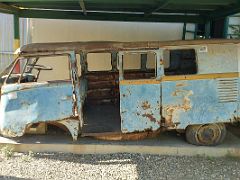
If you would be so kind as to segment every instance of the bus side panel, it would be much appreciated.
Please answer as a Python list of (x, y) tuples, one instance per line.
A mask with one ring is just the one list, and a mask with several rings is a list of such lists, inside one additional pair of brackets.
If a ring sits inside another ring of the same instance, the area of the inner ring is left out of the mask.
[(33, 123), (52, 121), (55, 121), (73, 117), (73, 104), (72, 95), (73, 93), (71, 81), (66, 83), (45, 83), (13, 84), (4, 86), (4, 91), (1, 97), (0, 114), (0, 131), (3, 135), (12, 137), (21, 136), (24, 134), (26, 126)]
[(230, 122), (235, 121), (237, 116), (238, 110), (238, 78), (224, 78), (222, 79), (213, 79), (191, 80), (170, 81), (166, 81), (162, 82), (162, 114), (168, 127), (179, 129), (185, 129), (188, 125), (197, 124), (203, 124), (223, 122)]
[(156, 130), (160, 128), (161, 119), (160, 112), (160, 83), (158, 84), (136, 84), (120, 85), (120, 102), (121, 124), (121, 131), (124, 133), (128, 132), (132, 132), (152, 130)]

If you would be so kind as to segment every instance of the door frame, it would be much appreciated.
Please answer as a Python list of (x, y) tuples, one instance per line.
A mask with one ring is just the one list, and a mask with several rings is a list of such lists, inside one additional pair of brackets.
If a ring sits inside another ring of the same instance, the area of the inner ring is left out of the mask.
[[(123, 121), (125, 121), (127, 117), (123, 118), (123, 113), (126, 113), (123, 107), (124, 107), (124, 105), (122, 106), (123, 101), (122, 100), (123, 98), (121, 92), (121, 88), (124, 88), (123, 84), (124, 85), (129, 85), (133, 87), (133, 88), (137, 88), (136, 90), (139, 88), (145, 89), (144, 91), (149, 88), (149, 85), (153, 91), (159, 91), (159, 94), (156, 99), (154, 99), (150, 96), (145, 98), (150, 98), (149, 101), (153, 101), (152, 107), (148, 110), (139, 108), (141, 106), (140, 104), (136, 105), (135, 103), (135, 111), (139, 111), (147, 114), (145, 114), (137, 113), (139, 112), (133, 113), (139, 115), (135, 117), (142, 119), (141, 124), (142, 125), (140, 125), (134, 129), (134, 127), (129, 128), (129, 130), (123, 127), (121, 127), (123, 133), (129, 132), (139, 131), (137, 130), (143, 131), (148, 129), (153, 130), (157, 130), (161, 125), (161, 80), (164, 73), (163, 65), (162, 60), (162, 50), (158, 49), (152, 50), (154, 49), (147, 50), (143, 49), (145, 50), (125, 51), (120, 51), (118, 54), (119, 76), (120, 101), (120, 110), (121, 122), (122, 120), (121, 126), (123, 125)], [(124, 80), (123, 57), (124, 53), (145, 53), (152, 52), (156, 54), (155, 61), (155, 75), (156, 75), (154, 79), (146, 79), (128, 80)], [(144, 103), (143, 101), (147, 102), (147, 99), (142, 98), (138, 99), (139, 102)], [(131, 116), (131, 113), (127, 113), (129, 115), (124, 115), (127, 116)], [(140, 86), (135, 86), (136, 84)]]

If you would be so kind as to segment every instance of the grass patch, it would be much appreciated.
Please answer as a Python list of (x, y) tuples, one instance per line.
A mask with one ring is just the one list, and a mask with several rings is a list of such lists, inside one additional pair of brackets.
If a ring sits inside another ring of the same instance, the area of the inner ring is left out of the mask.
[(28, 151), (28, 153), (21, 156), (21, 160), (25, 162), (30, 162), (34, 156), (34, 153), (32, 151)]
[(5, 146), (1, 148), (0, 151), (1, 154), (4, 158), (9, 159), (12, 157), (13, 157), (14, 153), (13, 148), (9, 146)]

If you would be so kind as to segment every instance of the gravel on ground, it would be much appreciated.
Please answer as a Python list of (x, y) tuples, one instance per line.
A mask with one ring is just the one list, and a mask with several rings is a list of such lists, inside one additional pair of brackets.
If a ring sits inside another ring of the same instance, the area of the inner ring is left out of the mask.
[(35, 154), (31, 153), (15, 153), (8, 158), (1, 156), (0, 163), (0, 179), (87, 179), (91, 180), (98, 179), (96, 180), (104, 179), (109, 180), (114, 179), (124, 179), (128, 180), (135, 179), (144, 179), (148, 180), (155, 179), (234, 179), (240, 179), (240, 159), (231, 157), (217, 158), (196, 156), (192, 157), (184, 156), (172, 156), (154, 155), (132, 154), (122, 153), (116, 154), (96, 155), (82, 155), (58, 153), (37, 153)]

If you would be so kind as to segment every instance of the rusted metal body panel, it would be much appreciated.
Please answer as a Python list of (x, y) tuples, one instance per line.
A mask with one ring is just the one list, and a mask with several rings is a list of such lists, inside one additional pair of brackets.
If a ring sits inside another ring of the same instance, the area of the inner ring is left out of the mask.
[(196, 74), (207, 74), (220, 73), (239, 72), (238, 68), (238, 64), (239, 58), (238, 53), (239, 49), (239, 45), (223, 44), (204, 44), (206, 45), (190, 46), (190, 48), (194, 48), (197, 54), (198, 62), (198, 73)]
[(1, 133), (8, 136), (20, 136), (24, 134), (25, 129), (27, 125), (32, 123), (52, 121), (60, 120), (69, 118), (73, 118), (74, 114), (73, 113), (72, 86), (71, 82), (64, 82), (60, 83), (31, 83), (31, 87), (26, 88), (24, 84), (11, 84), (3, 86), (2, 91), (0, 110)]
[(153, 84), (131, 85), (120, 85), (120, 102), (121, 124), (121, 129), (123, 133), (127, 133), (141, 131), (154, 131), (160, 128), (161, 123), (160, 108), (160, 83), (158, 84)]
[[(190, 125), (218, 123), (230, 123), (239, 120), (239, 72), (238, 74), (239, 60), (238, 53), (239, 49), (239, 45), (223, 44), (208, 44), (204, 45), (192, 45), (169, 47), (162, 50), (186, 49), (194, 49), (196, 53), (198, 72), (194, 75), (170, 75), (166, 74), (165, 69), (161, 68), (162, 64), (157, 62), (157, 75), (153, 81), (153, 79), (143, 80), (127, 80), (120, 81), (120, 97), (122, 125), (122, 129), (128, 132), (133, 132), (139, 130), (139, 117), (135, 117), (135, 114), (139, 115), (145, 113), (142, 109), (139, 113), (139, 101), (148, 100), (155, 100), (157, 95), (153, 92), (158, 92), (159, 101), (158, 116), (161, 117), (157, 124), (159, 124), (158, 128), (164, 127), (166, 129), (185, 129)], [(131, 92), (129, 99), (124, 98), (126, 92)], [(158, 88), (152, 92), (152, 85), (158, 85)], [(147, 87), (149, 87), (143, 92), (140, 91)], [(163, 51), (160, 49), (160, 56)], [(153, 108), (149, 110), (155, 110), (154, 106)], [(132, 113), (133, 110), (136, 114)]]
[[(146, 134), (151, 131), (159, 132), (160, 129), (170, 130), (175, 129), (186, 129), (189, 125), (219, 123), (228, 123), (240, 120), (240, 97), (239, 93), (240, 85), (239, 73), (240, 69), (240, 54), (239, 45), (240, 41), (228, 41), (213, 40), (209, 41), (150, 42), (134, 42), (130, 43), (114, 42), (87, 42), (63, 43), (33, 44), (22, 48), (20, 54), (20, 58), (46, 56), (52, 56), (64, 54), (69, 56), (71, 81), (47, 82), (42, 83), (36, 82), (32, 82), (24, 83), (20, 81), (12, 84), (4, 84), (1, 89), (0, 120), (0, 131), (2, 135), (11, 136), (19, 136), (23, 135), (27, 126), (39, 122), (59, 123), (67, 128), (75, 140), (82, 129), (85, 111), (83, 107), (91, 106), (94, 114), (94, 104), (109, 103), (117, 105), (113, 108), (119, 110), (116, 118), (120, 125), (121, 132), (99, 132), (99, 136), (106, 138), (104, 133), (106, 133), (114, 139), (124, 139), (122, 134), (128, 134), (124, 137), (130, 137), (128, 133), (146, 132)], [(165, 68), (163, 52), (169, 50), (190, 49), (194, 50), (196, 56), (197, 70), (196, 74), (173, 74)], [(90, 72), (84, 69), (86, 64), (85, 60), (87, 52), (118, 52), (119, 64), (119, 73), (117, 68), (108, 71)], [(155, 71), (151, 69), (131, 70), (123, 70), (123, 53), (130, 52), (154, 52), (156, 56)], [(75, 54), (81, 54), (81, 75), (79, 78)], [(107, 121), (104, 127), (111, 126), (111, 121)], [(93, 131), (96, 137), (98, 132)], [(106, 113), (101, 115), (106, 117)], [(103, 125), (98, 121), (98, 125)], [(118, 133), (117, 137), (113, 133)]]
[[(71, 69), (70, 72), (71, 78), (70, 80), (66, 80), (43, 82), (29, 82), (19, 83), (22, 81), (19, 80), (15, 83), (8, 84), (6, 79), (4, 84), (1, 89), (0, 120), (0, 131), (2, 135), (11, 137), (22, 136), (27, 128), (29, 126), (35, 123), (46, 122), (58, 123), (64, 125), (69, 130), (73, 137), (73, 139), (77, 139), (78, 134), (82, 125), (83, 118), (82, 113), (83, 103), (86, 96), (87, 83), (85, 79), (78, 80), (75, 53), (73, 52), (64, 53), (65, 55), (68, 54)], [(11, 77), (8, 74), (7, 78)]]
[(232, 122), (237, 119), (238, 105), (239, 104), (238, 97), (239, 90), (238, 89), (238, 78), (225, 78), (223, 79), (207, 79), (199, 80), (177, 81), (166, 81), (162, 82), (162, 115), (165, 120), (166, 126), (171, 129), (185, 129), (188, 125), (199, 124), (205, 124), (227, 122)]

